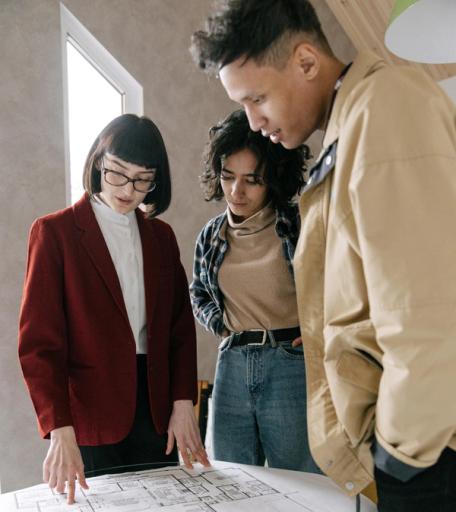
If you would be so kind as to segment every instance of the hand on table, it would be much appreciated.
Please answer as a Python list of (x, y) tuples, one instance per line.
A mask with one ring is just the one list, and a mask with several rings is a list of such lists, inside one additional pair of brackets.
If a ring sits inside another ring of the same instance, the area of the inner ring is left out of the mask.
[(89, 488), (85, 480), (84, 468), (79, 448), (77, 444), (74, 430), (72, 426), (65, 426), (51, 431), (50, 438), (50, 446), (43, 464), (43, 481), (49, 484), (50, 488), (55, 489), (59, 493), (65, 493), (65, 483), (67, 483), (68, 494), (67, 499), (68, 504), (74, 504), (75, 486), (75, 481), (78, 480), (80, 487), (87, 489)]
[(193, 456), (194, 460), (199, 461), (204, 467), (209, 467), (210, 465), (206, 452), (202, 443), (198, 425), (194, 413), (193, 405), (191, 400), (176, 400), (173, 405), (173, 409), (169, 423), (168, 430), (168, 442), (166, 452), (167, 455), (171, 453), (175, 440), (185, 465), (189, 469), (193, 468), (190, 457)]

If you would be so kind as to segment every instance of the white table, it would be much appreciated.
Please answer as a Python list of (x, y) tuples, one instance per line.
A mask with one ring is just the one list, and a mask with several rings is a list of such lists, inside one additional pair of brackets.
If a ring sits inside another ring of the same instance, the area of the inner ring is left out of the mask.
[[(331, 480), (324, 476), (293, 471), (213, 461), (211, 469), (205, 469), (197, 464), (192, 472), (182, 467), (171, 467), (149, 471), (108, 475), (86, 479), (91, 489), (82, 493), (79, 489), (76, 495), (77, 503), (70, 506), (65, 503), (65, 495), (56, 494), (43, 484), (0, 495), (0, 512), (141, 512), (145, 511), (176, 512), (242, 512), (246, 511), (267, 512), (356, 512), (356, 499), (347, 497)], [(376, 512), (376, 506), (362, 495), (360, 512)]]

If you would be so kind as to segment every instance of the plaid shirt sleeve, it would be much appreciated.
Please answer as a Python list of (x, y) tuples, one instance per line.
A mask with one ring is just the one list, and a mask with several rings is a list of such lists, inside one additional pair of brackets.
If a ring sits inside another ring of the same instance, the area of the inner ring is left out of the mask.
[(206, 226), (201, 232), (197, 238), (195, 251), (193, 273), (193, 280), (190, 286), (190, 294), (192, 307), (194, 315), (198, 322), (209, 331), (217, 336), (221, 336), (224, 329), (223, 314), (219, 303), (216, 296), (218, 290), (213, 290), (209, 283), (209, 279), (210, 269), (208, 269), (208, 262), (204, 257), (214, 249), (211, 246), (210, 226)]
[(299, 235), (300, 227), (300, 217), (298, 205), (295, 203), (290, 203), (284, 208), (278, 209), (277, 212), (276, 231), (278, 235), (282, 240), (284, 250), (284, 254), (289, 269), (292, 275), (294, 275), (293, 266), (293, 259)]

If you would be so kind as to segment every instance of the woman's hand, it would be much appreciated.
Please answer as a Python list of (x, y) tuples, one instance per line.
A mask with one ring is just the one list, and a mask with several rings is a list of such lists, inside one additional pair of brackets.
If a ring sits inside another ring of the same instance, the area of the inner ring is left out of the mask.
[(80, 487), (87, 489), (89, 488), (85, 480), (84, 468), (80, 452), (76, 440), (74, 429), (72, 426), (65, 426), (51, 431), (50, 438), (50, 446), (46, 457), (43, 464), (43, 481), (49, 484), (50, 489), (54, 489), (59, 493), (65, 493), (65, 483), (68, 482), (68, 493), (67, 500), (68, 504), (74, 504), (75, 486), (75, 480), (78, 480)]
[(168, 442), (166, 452), (167, 456), (172, 452), (175, 440), (185, 465), (189, 469), (193, 468), (190, 457), (199, 462), (205, 467), (209, 467), (210, 465), (207, 455), (202, 443), (198, 425), (195, 417), (192, 400), (176, 400), (173, 405), (173, 409), (168, 427)]

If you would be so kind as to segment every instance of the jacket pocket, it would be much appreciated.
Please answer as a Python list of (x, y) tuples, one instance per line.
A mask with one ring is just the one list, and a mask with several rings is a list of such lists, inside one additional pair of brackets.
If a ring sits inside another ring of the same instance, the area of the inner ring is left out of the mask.
[(345, 326), (326, 326), (325, 331), (325, 368), (332, 399), (337, 416), (354, 447), (370, 438), (374, 431), (375, 413), (378, 390), (382, 376), (382, 366), (376, 361), (381, 360), (382, 355), (376, 344), (376, 334), (371, 320), (367, 319)]
[(382, 370), (381, 366), (371, 359), (367, 355), (363, 355), (359, 352), (343, 352), (340, 357), (336, 365), (336, 372), (340, 378), (347, 382), (372, 393), (377, 394), (380, 381), (382, 374)]

